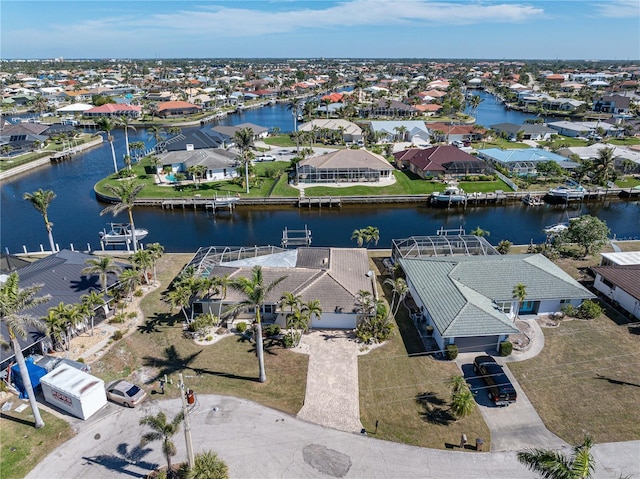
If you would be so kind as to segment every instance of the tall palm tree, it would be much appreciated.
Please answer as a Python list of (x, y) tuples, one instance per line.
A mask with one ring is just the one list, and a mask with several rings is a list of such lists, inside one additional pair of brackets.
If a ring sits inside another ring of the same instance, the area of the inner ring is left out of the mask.
[(512, 298), (518, 300), (518, 308), (515, 317), (517, 318), (519, 314), (521, 308), (525, 300), (527, 295), (526, 287), (523, 283), (519, 283), (514, 286), (512, 293)]
[(67, 322), (65, 317), (60, 312), (60, 307), (64, 308), (64, 303), (60, 303), (58, 307), (50, 308), (47, 313), (42, 319), (45, 325), (45, 330), (46, 334), (51, 340), (54, 349), (58, 351), (60, 347), (67, 350), (67, 330), (66, 326)]
[(51, 251), (53, 253), (57, 251), (52, 232), (53, 223), (50, 222), (48, 218), (48, 209), (52, 201), (56, 198), (56, 194), (53, 191), (40, 189), (32, 193), (24, 193), (23, 198), (26, 200), (30, 201), (33, 206), (43, 217), (49, 240)]
[(152, 254), (149, 250), (139, 250), (131, 256), (130, 259), (135, 268), (141, 271), (145, 284), (149, 284), (148, 272), (148, 268), (152, 267), (153, 263), (153, 259)]
[(146, 146), (144, 142), (142, 141), (134, 141), (136, 142), (131, 142), (129, 146), (130, 150), (131, 151), (136, 153), (132, 156), (137, 160), (135, 161), (139, 161), (140, 156), (142, 156), (146, 150)]
[(321, 318), (323, 310), (322, 309), (319, 300), (310, 300), (305, 303), (304, 302), (302, 306), (308, 317), (310, 322), (313, 316), (319, 319)]
[(249, 194), (249, 172), (250, 152), (253, 147), (254, 149), (254, 132), (249, 126), (236, 131), (234, 135), (234, 141), (238, 149), (240, 150), (243, 164), (245, 169), (246, 193)]
[(128, 133), (129, 128), (133, 130), (133, 131), (137, 131), (135, 127), (133, 126), (131, 117), (125, 116), (124, 115), (117, 119), (117, 123), (123, 127), (125, 135), (125, 141), (126, 155), (130, 157), (131, 156), (130, 149)]
[[(26, 338), (28, 327), (42, 328), (42, 322), (25, 312), (26, 310), (49, 301), (50, 296), (36, 296), (43, 285), (35, 285), (25, 288), (19, 288), (19, 275), (14, 272), (9, 275), (5, 282), (0, 288), (0, 318), (6, 325), (11, 346), (18, 364), (21, 377), (26, 390), (34, 418), (36, 428), (42, 428), (45, 424), (41, 417), (21, 347), (17, 338)], [(1, 343), (6, 344), (3, 337)]]
[(162, 127), (156, 126), (152, 126), (147, 129), (147, 135), (155, 139), (156, 143), (159, 143), (164, 140), (164, 136), (165, 131)]
[(362, 247), (364, 243), (366, 237), (366, 233), (364, 229), (358, 229), (354, 230), (351, 236), (351, 240), (356, 240), (357, 244), (358, 247)]
[(293, 133), (297, 132), (297, 120), (300, 113), (300, 108), (302, 104), (302, 99), (298, 98), (294, 98), (287, 106), (287, 110), (291, 111), (292, 116), (293, 118), (294, 126)]
[(394, 130), (396, 133), (396, 137), (399, 141), (404, 142), (408, 131), (407, 127), (403, 125), (397, 127), (395, 127)]
[(259, 365), (259, 382), (266, 382), (266, 376), (264, 364), (264, 356), (262, 336), (261, 314), (261, 310), (268, 296), (273, 289), (284, 280), (288, 276), (282, 276), (276, 279), (267, 285), (265, 285), (261, 266), (254, 266), (250, 280), (244, 277), (240, 277), (233, 281), (231, 286), (245, 295), (246, 299), (240, 302), (232, 308), (231, 313), (243, 308), (252, 307), (255, 311), (255, 329), (256, 347)]
[(193, 297), (192, 291), (188, 286), (184, 285), (180, 285), (167, 293), (167, 299), (170, 303), (173, 308), (180, 307), (188, 324), (190, 322), (190, 318), (186, 311), (186, 309), (190, 306), (192, 295)]
[(573, 453), (572, 457), (567, 457), (564, 453), (542, 449), (531, 449), (518, 452), (517, 455), (518, 461), (526, 466), (531, 470), (535, 471), (541, 474), (543, 478), (550, 479), (590, 479), (593, 475), (595, 464), (595, 460), (591, 452), (594, 443), (591, 437), (586, 435), (582, 443), (573, 447)]
[[(396, 315), (400, 305), (402, 301), (406, 296), (408, 292), (408, 286), (406, 282), (403, 278), (391, 279), (393, 278), (387, 278), (383, 283), (391, 286), (393, 295), (392, 298), (392, 302), (390, 308), (394, 316)], [(397, 297), (397, 303), (395, 302)]]
[(42, 112), (48, 108), (48, 100), (41, 94), (37, 94), (31, 102), (31, 105), (38, 113), (40, 119), (42, 116)]
[(137, 252), (138, 246), (135, 231), (135, 226), (132, 213), (135, 203), (136, 198), (145, 185), (142, 183), (137, 183), (133, 178), (119, 183), (115, 185), (106, 183), (105, 188), (117, 198), (118, 202), (110, 205), (105, 208), (100, 212), (100, 216), (111, 212), (115, 216), (124, 210), (128, 213), (134, 253)]
[(226, 298), (228, 289), (232, 284), (233, 280), (230, 278), (230, 274), (223, 274), (225, 275), (213, 277), (213, 281), (214, 285), (218, 288), (218, 292), (220, 296), (218, 311), (218, 318), (221, 318), (223, 303)]
[(114, 173), (118, 172), (116, 157), (114, 146), (114, 139), (111, 133), (115, 126), (113, 121), (107, 117), (101, 117), (96, 121), (96, 125), (99, 129), (96, 135), (105, 132), (107, 135), (107, 139), (110, 145), (112, 156), (114, 169)]
[(159, 243), (155, 243), (147, 244), (147, 251), (151, 253), (151, 258), (153, 271), (153, 275), (154, 285), (156, 282), (156, 266), (159, 259), (161, 258), (164, 251), (164, 247)]
[(172, 469), (171, 457), (176, 455), (177, 451), (172, 438), (178, 431), (181, 423), (184, 419), (184, 412), (180, 411), (171, 422), (167, 422), (167, 418), (164, 412), (160, 412), (156, 415), (150, 415), (143, 417), (140, 421), (140, 425), (146, 425), (153, 430), (144, 434), (141, 439), (141, 447), (151, 442), (162, 441), (162, 451), (167, 461), (167, 477), (174, 478), (174, 472)]
[(150, 166), (154, 169), (158, 183), (162, 183), (161, 182), (159, 171), (159, 167), (163, 165), (162, 164), (161, 159), (154, 155), (148, 157), (149, 162)]
[(82, 303), (88, 308), (91, 319), (91, 334), (93, 337), (94, 331), (95, 309), (100, 306), (104, 306), (105, 302), (101, 294), (92, 290), (87, 294), (86, 294), (81, 297)]
[(380, 237), (379, 230), (377, 227), (371, 226), (366, 226), (368, 227), (364, 228), (365, 238), (364, 238), (367, 244), (367, 247), (372, 241), (376, 245), (377, 245)]
[(108, 275), (111, 274), (119, 275), (123, 269), (116, 264), (111, 257), (107, 256), (95, 258), (90, 258), (85, 261), (86, 267), (80, 271), (81, 273), (87, 275), (98, 275), (102, 291), (106, 293), (108, 285)]
[(141, 283), (141, 278), (140, 273), (138, 270), (130, 268), (125, 270), (121, 273), (119, 277), (119, 281), (125, 288), (127, 299), (132, 299), (133, 292)]

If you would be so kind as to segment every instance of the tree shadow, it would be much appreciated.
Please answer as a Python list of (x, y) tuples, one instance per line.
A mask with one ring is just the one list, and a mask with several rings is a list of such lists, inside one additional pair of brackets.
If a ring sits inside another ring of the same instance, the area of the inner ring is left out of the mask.
[(243, 376), (221, 371), (214, 371), (209, 369), (193, 367), (192, 364), (203, 351), (202, 349), (197, 352), (185, 357), (181, 357), (174, 345), (165, 348), (163, 358), (148, 356), (142, 357), (142, 362), (145, 367), (158, 368), (158, 373), (147, 381), (147, 384), (151, 384), (167, 375), (167, 376), (181, 372), (186, 369), (192, 370), (197, 377), (204, 374), (234, 379), (238, 379), (252, 381), (257, 381), (259, 378)]
[(158, 328), (162, 325), (169, 327), (173, 327), (178, 322), (177, 315), (169, 313), (155, 313), (151, 318), (147, 318), (144, 324), (138, 326), (137, 329), (139, 333), (145, 334), (149, 334), (157, 332), (161, 332)]
[(134, 471), (128, 470), (128, 467), (134, 465), (147, 471), (152, 471), (158, 468), (160, 464), (144, 461), (143, 458), (153, 450), (150, 448), (143, 448), (139, 446), (135, 446), (129, 449), (129, 445), (125, 443), (120, 443), (116, 449), (118, 454), (106, 454), (89, 457), (83, 457), (88, 463), (100, 465), (111, 471), (116, 471), (121, 474), (125, 474), (133, 477), (142, 478), (148, 475), (145, 473), (139, 473)]
[(621, 385), (625, 385), (637, 387), (640, 387), (640, 384), (637, 384), (606, 377), (599, 374), (594, 378), (601, 380), (605, 380), (609, 382), (610, 384)]
[(451, 414), (449, 410), (442, 407), (448, 403), (440, 398), (433, 392), (425, 392), (415, 395), (415, 401), (424, 409), (420, 414), (423, 421), (438, 425), (447, 425), (455, 421), (455, 417)]

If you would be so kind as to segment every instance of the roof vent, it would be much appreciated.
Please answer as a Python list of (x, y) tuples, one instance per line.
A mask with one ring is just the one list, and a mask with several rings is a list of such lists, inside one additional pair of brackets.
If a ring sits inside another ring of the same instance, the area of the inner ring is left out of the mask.
[(194, 149), (194, 145), (192, 144), (186, 144), (186, 151), (193, 151)]
[(328, 258), (326, 257), (325, 256), (322, 260), (322, 264), (324, 265), (328, 264)]

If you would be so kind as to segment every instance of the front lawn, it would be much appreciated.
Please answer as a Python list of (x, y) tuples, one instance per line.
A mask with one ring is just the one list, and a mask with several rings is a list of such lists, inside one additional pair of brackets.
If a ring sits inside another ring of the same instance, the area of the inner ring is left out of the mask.
[(624, 138), (616, 138), (608, 139), (606, 143), (619, 146), (625, 146), (640, 145), (640, 138), (632, 137), (628, 137)]
[(505, 150), (512, 149), (527, 149), (532, 147), (525, 143), (517, 142), (513, 142), (509, 140), (502, 138), (494, 138), (491, 142), (487, 141), (473, 142), (471, 146), (475, 149), (480, 149), (497, 148)]
[(538, 142), (540, 147), (548, 147), (551, 151), (555, 151), (556, 149), (568, 147), (580, 147), (589, 145), (589, 141), (581, 139), (561, 136), (558, 136), (549, 141)]
[(630, 175), (619, 179), (615, 181), (616, 186), (627, 189), (629, 188), (633, 188), (639, 185), (640, 185), (640, 176), (634, 176)]

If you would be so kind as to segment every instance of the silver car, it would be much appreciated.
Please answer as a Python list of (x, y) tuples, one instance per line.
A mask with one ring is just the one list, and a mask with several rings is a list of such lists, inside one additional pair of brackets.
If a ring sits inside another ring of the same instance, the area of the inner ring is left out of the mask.
[(146, 398), (146, 392), (138, 386), (124, 380), (118, 380), (108, 386), (107, 391), (107, 397), (112, 401), (123, 405), (130, 408), (134, 407)]

